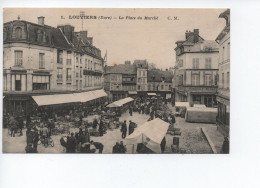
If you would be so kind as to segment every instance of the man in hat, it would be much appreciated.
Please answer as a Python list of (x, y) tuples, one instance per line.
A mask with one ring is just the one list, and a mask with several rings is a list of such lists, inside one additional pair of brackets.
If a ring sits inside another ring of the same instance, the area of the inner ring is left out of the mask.
[(131, 106), (130, 105), (129, 112), (130, 116), (132, 116), (132, 114), (133, 110)]
[(48, 134), (49, 132), (46, 123), (42, 129), (42, 136), (44, 140), (44, 146), (48, 146), (48, 139), (47, 141)]
[(76, 139), (73, 132), (72, 134), (71, 132), (70, 143), (70, 147), (71, 151), (70, 149), (71, 153), (75, 153), (76, 149)]
[(127, 130), (126, 120), (125, 119), (124, 123), (123, 123), (121, 128), (122, 136), (123, 140), (126, 136)]
[(120, 141), (119, 149), (119, 153), (126, 153), (127, 150), (125, 144), (124, 146), (123, 141)]
[(35, 126), (34, 131), (33, 143), (33, 147), (36, 152), (37, 152), (37, 148), (39, 139), (39, 135), (38, 130)]
[(100, 120), (99, 129), (99, 135), (102, 136), (103, 136), (103, 128), (104, 124), (102, 119)]
[(120, 152), (119, 149), (120, 151), (120, 146), (119, 142), (116, 142), (116, 143), (113, 147), (112, 153), (120, 153)]
[(135, 128), (135, 125), (134, 124), (130, 119), (129, 124), (129, 135), (133, 133)]

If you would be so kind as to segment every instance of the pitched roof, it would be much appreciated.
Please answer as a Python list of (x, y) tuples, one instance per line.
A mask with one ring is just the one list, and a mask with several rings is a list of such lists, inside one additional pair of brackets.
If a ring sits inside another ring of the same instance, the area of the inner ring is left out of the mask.
[[(79, 37), (78, 39), (75, 33), (72, 37), (72, 41), (70, 43), (60, 28), (56, 28), (51, 26), (45, 25), (41, 25), (22, 20), (15, 20), (10, 22), (4, 23), (4, 32), (5, 36), (4, 43), (13, 42), (21, 42), (33, 44), (42, 46), (46, 46), (55, 48), (60, 49), (73, 50), (79, 53), (86, 53), (90, 55), (94, 55), (97, 58), (102, 59), (100, 50), (94, 46), (89, 42), (84, 43)], [(23, 28), (25, 35), (22, 39), (19, 39), (12, 37), (13, 33), (13, 30), (15, 26)], [(40, 41), (36, 38), (39, 36), (39, 33), (45, 36), (42, 41)]]
[(164, 80), (166, 82), (172, 82), (173, 74), (171, 71), (162, 71), (158, 69), (153, 69), (155, 70), (148, 70), (147, 78), (148, 82), (162, 82)]
[(136, 67), (134, 65), (124, 64), (118, 64), (120, 65), (113, 66), (109, 66), (105, 67), (105, 74), (136, 74)]
[[(45, 25), (40, 25), (26, 21), (20, 20), (15, 20), (4, 24), (4, 31), (6, 34), (6, 38), (3, 43), (8, 42), (21, 42), (44, 46), (59, 48), (66, 49), (70, 49), (72, 48), (68, 42), (66, 40), (60, 29)], [(19, 39), (12, 37), (12, 31), (14, 27), (14, 26), (21, 27), (25, 30), (26, 36), (27, 34), (26, 38)], [(45, 36), (42, 41), (37, 40), (37, 35), (39, 35), (39, 33)]]

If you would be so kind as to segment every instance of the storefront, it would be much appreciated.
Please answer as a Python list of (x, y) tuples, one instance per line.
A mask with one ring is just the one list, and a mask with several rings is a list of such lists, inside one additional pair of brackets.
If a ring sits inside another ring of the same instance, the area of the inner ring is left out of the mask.
[(202, 94), (194, 93), (196, 94), (191, 94), (192, 98), (191, 105), (198, 104), (205, 104), (206, 107), (217, 107), (216, 95), (212, 94), (214, 95), (210, 94), (212, 95), (208, 94)]
[(31, 98), (29, 95), (23, 94), (25, 95), (11, 94), (13, 95), (9, 94), (11, 95), (6, 95), (3, 100), (3, 112), (4, 114), (19, 115), (23, 115), (23, 116), (31, 113)]

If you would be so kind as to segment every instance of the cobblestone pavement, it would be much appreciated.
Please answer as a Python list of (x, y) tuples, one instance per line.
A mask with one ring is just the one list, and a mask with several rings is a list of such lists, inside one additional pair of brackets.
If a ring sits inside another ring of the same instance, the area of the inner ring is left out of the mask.
[[(176, 117), (176, 122), (175, 127), (181, 129), (180, 144), (180, 148), (184, 150), (184, 153), (200, 154), (209, 153), (213, 153), (206, 139), (203, 135), (201, 131), (202, 127), (206, 128), (213, 129), (215, 125), (213, 124), (208, 124), (192, 123), (186, 122), (184, 118)], [(3, 153), (25, 153), (26, 140), (25, 133), (25, 129), (23, 136), (9, 137), (7, 129), (3, 129)], [(103, 153), (108, 154), (112, 153), (112, 148), (116, 142), (125, 141), (121, 138), (121, 134), (120, 129), (107, 130), (107, 133), (101, 137), (97, 137), (91, 136), (91, 140), (95, 141), (100, 142), (104, 145)], [(49, 146), (46, 148), (40, 144), (38, 147), (38, 153), (65, 153), (65, 149), (60, 145), (60, 138), (66, 135), (57, 135), (51, 137), (54, 141), (54, 147)], [(138, 126), (146, 122), (149, 116), (141, 114), (134, 112), (132, 117), (127, 111), (120, 117), (120, 121), (127, 120), (127, 126), (130, 120), (136, 122)], [(173, 141), (173, 136), (167, 133), (166, 138), (166, 144), (165, 153), (172, 153), (171, 149), (171, 145)], [(127, 145), (127, 153), (133, 153), (133, 145)], [(79, 129), (71, 129), (71, 132), (75, 132)], [(171, 107), (171, 105), (168, 105), (173, 112), (174, 108)], [(93, 116), (88, 118), (93, 119)]]

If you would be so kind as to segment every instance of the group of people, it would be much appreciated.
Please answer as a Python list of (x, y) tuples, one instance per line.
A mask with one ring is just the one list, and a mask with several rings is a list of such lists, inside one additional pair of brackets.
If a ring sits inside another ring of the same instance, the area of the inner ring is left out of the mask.
[(122, 140), (119, 144), (119, 142), (115, 142), (117, 143), (113, 146), (112, 153), (115, 154), (122, 154), (126, 153), (127, 150), (125, 145), (124, 144)]
[[(122, 125), (121, 128), (122, 136), (123, 140), (126, 136), (127, 132), (127, 127), (126, 120), (125, 120)], [(129, 124), (128, 131), (129, 129), (128, 133), (129, 135), (133, 133), (135, 128), (136, 128), (136, 123), (135, 123), (130, 120), (129, 119)]]
[(15, 137), (17, 133), (21, 136), (23, 135), (24, 121), (23, 117), (18, 115), (16, 116), (9, 116), (9, 115), (5, 118), (5, 122), (4, 123), (8, 125), (6, 126), (10, 129), (10, 133), (11, 137)]
[(82, 153), (96, 153), (97, 149), (99, 153), (102, 153), (104, 147), (102, 143), (92, 141), (91, 139), (90, 141), (90, 136), (87, 126), (84, 130), (81, 128), (79, 128), (79, 131), (74, 134), (75, 133), (71, 133), (70, 136), (62, 137), (60, 140), (61, 145), (66, 148), (66, 153), (77, 153), (75, 152)]

